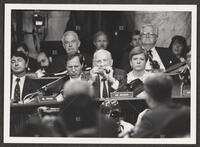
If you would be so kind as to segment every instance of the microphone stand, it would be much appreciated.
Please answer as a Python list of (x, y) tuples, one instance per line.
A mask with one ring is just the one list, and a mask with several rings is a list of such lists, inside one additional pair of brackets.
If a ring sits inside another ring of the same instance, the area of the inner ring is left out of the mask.
[[(41, 87), (39, 90), (39, 91), (47, 91), (47, 89), (52, 86), (59, 81), (65, 78), (66, 76), (64, 76)], [(68, 76), (68, 75), (67, 75)]]
[(30, 93), (25, 96), (23, 100), (23, 103), (30, 103), (32, 99), (36, 98), (35, 97), (35, 96), (40, 95), (42, 95), (42, 91), (39, 91), (38, 89), (38, 91)]
[[(44, 95), (44, 92), (47, 91), (48, 88), (52, 86), (59, 81), (65, 78), (67, 76), (64, 76), (58, 79), (43, 86), (35, 92), (30, 93), (25, 96), (23, 102), (23, 103), (27, 103), (32, 102), (30, 100), (35, 99), (34, 98), (35, 96), (40, 95)], [(26, 102), (28, 100), (30, 101)]]

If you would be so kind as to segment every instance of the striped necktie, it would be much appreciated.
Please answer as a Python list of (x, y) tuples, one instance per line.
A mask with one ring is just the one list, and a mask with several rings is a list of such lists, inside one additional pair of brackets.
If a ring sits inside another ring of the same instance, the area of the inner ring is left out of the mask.
[(103, 85), (103, 95), (102, 93), (103, 98), (107, 98), (108, 96), (108, 94), (106, 86), (106, 82), (105, 81), (107, 80), (102, 79)]
[(14, 101), (18, 102), (19, 100), (20, 102), (20, 85), (19, 87), (20, 78), (17, 78), (16, 81), (17, 82), (14, 90)]

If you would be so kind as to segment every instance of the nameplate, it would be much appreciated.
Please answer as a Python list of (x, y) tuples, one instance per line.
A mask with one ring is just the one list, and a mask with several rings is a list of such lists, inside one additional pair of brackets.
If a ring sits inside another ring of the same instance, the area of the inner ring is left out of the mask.
[(112, 92), (111, 94), (111, 98), (117, 98), (115, 97), (120, 98), (133, 98), (133, 92)]
[(52, 102), (56, 102), (56, 100), (57, 102), (56, 97), (52, 96), (45, 96), (41, 97), (38, 97), (38, 101), (39, 103)]

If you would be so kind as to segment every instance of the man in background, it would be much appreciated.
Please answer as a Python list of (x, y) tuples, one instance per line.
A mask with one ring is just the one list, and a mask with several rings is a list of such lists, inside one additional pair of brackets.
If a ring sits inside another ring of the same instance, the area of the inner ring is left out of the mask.
[(131, 41), (125, 49), (125, 51), (123, 55), (121, 60), (120, 67), (126, 71), (127, 72), (129, 72), (131, 69), (129, 59), (129, 54), (132, 49), (136, 47), (141, 45), (141, 41), (140, 32), (141, 31), (135, 30), (132, 35), (132, 37)]
[[(65, 56), (69, 54), (80, 53), (79, 47), (80, 47), (81, 42), (80, 41), (77, 33), (73, 31), (68, 31), (64, 33), (61, 40), (62, 40), (62, 43), (64, 48), (66, 52), (66, 54), (65, 55), (61, 55), (57, 57), (53, 60), (53, 66), (55, 66), (56, 67), (58, 72), (62, 72), (66, 70), (65, 65), (64, 67), (65, 63), (64, 64), (65, 60)], [(92, 60), (90, 56), (89, 55), (85, 53), (81, 53), (83, 55), (84, 59), (84, 64), (83, 69), (85, 70), (89, 70), (92, 65), (90, 64), (92, 64)]]
[(36, 71), (37, 77), (40, 77), (49, 75), (56, 72), (54, 69), (54, 67), (52, 65), (52, 57), (48, 56), (47, 55), (45, 52), (40, 52), (37, 57), (37, 61), (40, 66), (40, 68)]
[(108, 37), (106, 33), (102, 31), (97, 31), (99, 32), (95, 33), (93, 41), (94, 47), (95, 45), (95, 50), (103, 49), (107, 49), (108, 47), (109, 42)]
[(35, 92), (38, 88), (39, 90), (39, 85), (28, 77), (26, 75), (26, 67), (28, 63), (27, 62), (27, 57), (23, 52), (19, 52), (17, 51), (13, 53), (12, 52), (11, 61), (11, 73), (12, 71), (11, 78), (11, 102), (16, 103), (23, 103), (24, 99), (25, 96), (30, 93)]
[(156, 47), (156, 43), (158, 39), (159, 36), (158, 29), (157, 27), (151, 24), (146, 24), (142, 26), (140, 31), (141, 41), (142, 48), (144, 48), (147, 52), (148, 57), (149, 59), (147, 62), (146, 66), (146, 70), (152, 71), (152, 72), (156, 71), (161, 72), (165, 71), (165, 70), (175, 63), (176, 63), (176, 60), (172, 57), (174, 57), (167, 48)]
[(37, 63), (36, 59), (33, 58), (29, 56), (29, 50), (26, 44), (24, 43), (20, 43), (18, 44), (17, 44), (15, 48), (17, 52), (18, 51), (21, 51), (26, 55), (27, 59), (27, 66), (26, 64), (27, 67), (26, 68), (27, 72), (35, 72), (39, 67), (38, 63)]

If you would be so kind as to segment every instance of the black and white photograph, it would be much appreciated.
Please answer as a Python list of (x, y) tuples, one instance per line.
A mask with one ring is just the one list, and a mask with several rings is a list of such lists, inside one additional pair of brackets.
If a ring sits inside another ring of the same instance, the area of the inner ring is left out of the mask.
[(122, 4), (21, 4), (6, 3), (4, 9), (4, 92), (3, 143), (22, 143), (33, 144), (37, 143), (68, 144), (74, 143), (87, 144), (196, 144), (197, 132), (197, 34), (197, 5), (186, 5)]

